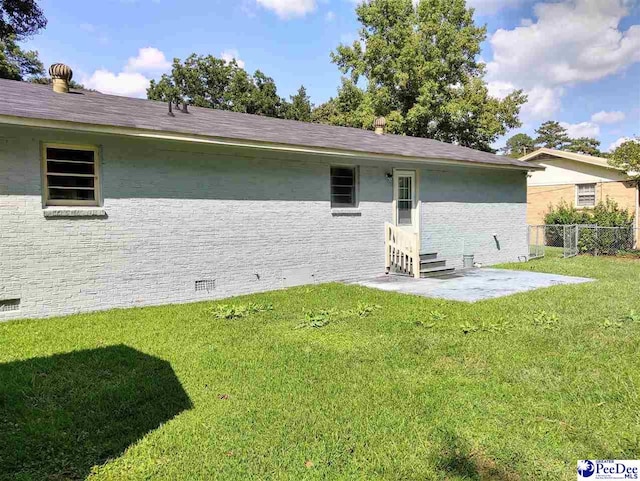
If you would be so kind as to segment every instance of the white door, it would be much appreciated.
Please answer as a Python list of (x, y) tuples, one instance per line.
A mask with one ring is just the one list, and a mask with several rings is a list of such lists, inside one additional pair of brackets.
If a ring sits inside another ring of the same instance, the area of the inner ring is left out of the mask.
[(395, 225), (417, 231), (417, 224), (416, 207), (417, 203), (416, 190), (416, 172), (409, 170), (394, 170), (394, 219)]

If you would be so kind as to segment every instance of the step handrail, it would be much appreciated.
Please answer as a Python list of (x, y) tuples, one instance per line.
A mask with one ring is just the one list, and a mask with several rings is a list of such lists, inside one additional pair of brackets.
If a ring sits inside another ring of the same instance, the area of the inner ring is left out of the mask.
[(390, 223), (385, 223), (385, 252), (386, 258), (385, 265), (387, 272), (393, 272), (411, 275), (416, 278), (420, 278), (420, 250), (418, 233), (407, 230)]

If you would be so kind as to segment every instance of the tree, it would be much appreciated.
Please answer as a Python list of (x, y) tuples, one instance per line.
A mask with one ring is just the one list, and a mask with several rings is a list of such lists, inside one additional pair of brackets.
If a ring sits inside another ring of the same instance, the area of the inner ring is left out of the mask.
[(152, 100), (171, 101), (185, 101), (192, 105), (203, 107), (276, 117), (284, 117), (288, 103), (278, 96), (274, 80), (258, 70), (251, 76), (233, 60), (229, 62), (212, 56), (200, 56), (193, 54), (183, 62), (174, 58), (171, 75), (164, 74), (158, 82), (152, 80), (147, 91), (147, 97)]
[[(321, 107), (324, 113), (333, 112), (328, 118), (331, 123), (372, 129), (373, 120), (378, 116), (387, 116), (387, 127), (391, 132), (435, 139), (490, 151), (490, 144), (509, 129), (520, 126), (518, 118), (520, 107), (527, 99), (521, 91), (516, 91), (501, 100), (489, 96), (484, 79), (485, 66), (477, 60), (481, 42), (486, 38), (486, 28), (474, 25), (472, 9), (467, 9), (464, 0), (421, 0), (414, 6), (413, 0), (372, 0), (362, 3), (355, 9), (362, 27), (359, 39), (350, 46), (340, 44), (332, 55), (332, 60), (349, 79), (345, 79), (332, 108)], [(361, 78), (365, 80), (363, 89), (359, 87)]]
[(47, 21), (42, 11), (38, 6), (35, 0), (0, 0), (0, 40), (5, 40), (11, 38), (16, 42), (36, 33), (47, 25)]
[(571, 152), (579, 153), (594, 156), (600, 156), (601, 154), (599, 147), (601, 142), (594, 138), (584, 137), (579, 137), (581, 138), (570, 139), (569, 144), (565, 146), (563, 150)]
[(636, 138), (625, 141), (613, 151), (609, 159), (609, 164), (622, 169), (626, 173), (633, 176), (636, 180), (640, 180), (640, 137), (636, 137)]
[(313, 106), (304, 86), (301, 86), (298, 90), (296, 94), (290, 97), (291, 102), (288, 105), (286, 114), (286, 118), (301, 121), (310, 122), (312, 116)]
[(502, 150), (508, 155), (514, 158), (518, 158), (529, 153), (533, 152), (535, 149), (535, 144), (533, 139), (528, 135), (523, 133), (519, 133), (511, 137), (507, 140), (505, 148)]
[(570, 138), (568, 137), (566, 129), (557, 122), (552, 120), (545, 122), (535, 131), (538, 135), (535, 142), (542, 147), (561, 150), (566, 144), (570, 142)]
[(28, 77), (41, 76), (45, 74), (44, 66), (39, 59), (37, 51), (24, 51), (17, 45), (13, 36), (7, 36), (4, 40), (0, 39), (0, 78), (14, 80), (23, 80)]

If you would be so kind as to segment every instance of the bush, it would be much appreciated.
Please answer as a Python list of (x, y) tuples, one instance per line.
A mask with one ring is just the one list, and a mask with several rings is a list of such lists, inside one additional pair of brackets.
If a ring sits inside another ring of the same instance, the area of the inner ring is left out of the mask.
[(589, 224), (593, 223), (591, 214), (588, 210), (580, 209), (580, 210), (563, 200), (561, 200), (557, 206), (549, 205), (549, 212), (545, 215), (544, 222), (548, 225), (560, 225), (583, 224)]
[[(593, 209), (578, 209), (563, 200), (556, 206), (549, 205), (549, 211), (545, 217), (545, 223), (549, 225), (569, 225), (574, 224), (593, 225), (594, 228), (580, 229), (580, 237), (578, 241), (579, 251), (585, 253), (614, 254), (619, 250), (632, 249), (634, 242), (633, 215), (626, 209), (621, 208), (614, 200), (607, 198), (605, 202), (600, 201)], [(547, 245), (560, 246), (564, 244), (563, 234), (564, 230), (560, 228), (548, 228), (546, 230), (546, 239)], [(627, 229), (606, 229), (596, 230), (595, 226), (602, 227), (618, 227)]]

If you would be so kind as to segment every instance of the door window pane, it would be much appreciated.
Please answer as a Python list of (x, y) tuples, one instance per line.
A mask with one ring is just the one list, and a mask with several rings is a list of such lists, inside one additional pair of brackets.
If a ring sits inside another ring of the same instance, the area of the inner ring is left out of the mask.
[(413, 186), (412, 184), (413, 178), (409, 176), (398, 176), (397, 219), (398, 225), (412, 225), (413, 192)]

